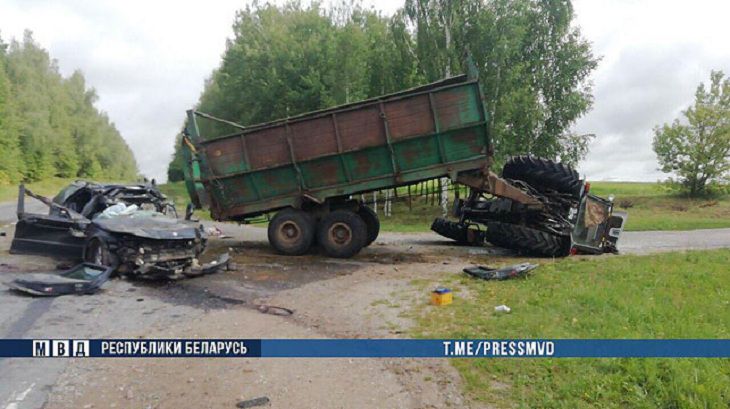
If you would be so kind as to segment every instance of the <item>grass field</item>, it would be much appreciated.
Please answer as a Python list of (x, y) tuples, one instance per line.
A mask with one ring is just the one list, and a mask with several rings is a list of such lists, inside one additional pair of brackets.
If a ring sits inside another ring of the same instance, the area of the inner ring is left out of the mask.
[[(159, 185), (160, 191), (167, 196), (169, 200), (172, 200), (176, 207), (178, 214), (182, 217), (184, 216), (186, 207), (190, 201), (184, 182), (176, 182)], [(211, 220), (209, 210), (195, 210), (194, 217), (200, 220)]]
[[(677, 195), (657, 183), (611, 182), (592, 182), (591, 192), (604, 198), (614, 194), (617, 209), (629, 212), (629, 218), (626, 227), (626, 231), (667, 230), (685, 230), (730, 227), (730, 197), (726, 196), (709, 199), (691, 199)], [(407, 232), (422, 232), (429, 231), (433, 218), (441, 216), (441, 210), (436, 199), (413, 196), (410, 206), (405, 199), (405, 188), (400, 188), (399, 193), (401, 200), (393, 203), (391, 217), (385, 217), (382, 212), (383, 196), (379, 196), (378, 209), (382, 231)], [(183, 182), (160, 185), (161, 190), (173, 200), (181, 211), (189, 201)], [(208, 211), (197, 211), (196, 215), (204, 219), (209, 219)], [(367, 195), (366, 200), (372, 201), (372, 195)]]
[[(418, 308), (415, 336), (433, 338), (730, 338), (730, 249), (644, 256), (617, 256), (588, 259), (570, 258), (540, 266), (529, 278), (499, 282), (488, 282), (464, 276), (442, 283), (456, 290), (453, 305), (438, 308), (424, 305)], [(724, 408), (730, 407), (730, 359), (457, 359), (452, 361), (462, 376), (468, 393), (475, 399), (497, 407), (632, 408)], [(513, 308), (510, 314), (494, 313), (494, 306), (504, 304)]]

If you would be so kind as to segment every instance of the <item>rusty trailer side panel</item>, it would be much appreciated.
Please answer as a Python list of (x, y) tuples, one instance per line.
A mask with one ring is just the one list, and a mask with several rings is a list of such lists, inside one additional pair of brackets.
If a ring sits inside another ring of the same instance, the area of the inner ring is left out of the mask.
[(288, 206), (299, 207), (306, 201), (323, 202), (328, 199), (399, 186), (444, 176), (455, 178), (459, 172), (488, 168), (490, 159), (485, 111), (478, 81), (459, 76), (410, 90), (269, 123), (247, 127), (234, 124), (241, 131), (213, 139), (199, 133), (198, 117), (215, 119), (206, 114), (189, 110), (183, 149), (189, 165), (186, 171), (186, 182), (193, 204), (210, 206), (212, 217), (217, 220), (240, 220)]

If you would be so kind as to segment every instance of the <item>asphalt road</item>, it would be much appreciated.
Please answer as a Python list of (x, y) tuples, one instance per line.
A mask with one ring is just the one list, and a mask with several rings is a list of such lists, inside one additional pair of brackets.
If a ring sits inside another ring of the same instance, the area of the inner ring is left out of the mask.
[[(449, 241), (433, 233), (407, 234), (383, 233), (376, 243), (353, 260), (335, 260), (313, 255), (303, 259), (276, 256), (266, 245), (266, 229), (216, 223), (227, 234), (232, 235), (231, 239), (211, 241), (210, 257), (232, 247), (237, 270), (199, 278), (168, 283), (134, 281), (114, 279), (107, 283), (101, 293), (90, 296), (73, 296), (53, 298), (31, 298), (0, 289), (0, 338), (75, 338), (130, 337), (143, 335), (147, 329), (185, 324), (203, 318), (208, 310), (235, 308), (253, 308), (268, 296), (282, 290), (356, 271), (360, 267), (369, 263), (387, 263), (390, 257), (407, 258), (425, 254), (458, 260), (471, 255), (504, 253), (499, 249), (452, 246)], [(38, 408), (43, 406), (57, 379), (69, 362), (64, 360), (0, 359), (0, 409)], [(625, 232), (618, 243), (622, 253), (641, 254), (689, 249), (702, 249), (730, 247), (730, 229), (672, 232)], [(8, 231), (8, 237), (0, 237), (0, 282), (4, 282), (30, 271), (52, 271), (59, 261), (48, 257), (13, 255), (8, 253), (15, 219), (16, 202), (0, 203), (0, 231)], [(27, 203), (28, 212), (45, 212), (44, 205), (32, 200)]]

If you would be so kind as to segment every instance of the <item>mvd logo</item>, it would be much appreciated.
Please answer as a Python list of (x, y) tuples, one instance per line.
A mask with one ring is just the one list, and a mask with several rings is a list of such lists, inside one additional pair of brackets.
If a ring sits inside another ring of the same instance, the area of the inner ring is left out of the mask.
[(89, 340), (33, 340), (33, 357), (89, 357)]

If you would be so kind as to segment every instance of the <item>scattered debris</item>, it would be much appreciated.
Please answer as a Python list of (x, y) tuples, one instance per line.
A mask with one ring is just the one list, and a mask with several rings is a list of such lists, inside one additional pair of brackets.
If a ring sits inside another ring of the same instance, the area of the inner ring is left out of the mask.
[(230, 257), (228, 253), (223, 253), (215, 260), (211, 262), (204, 264), (201, 266), (197, 264), (197, 259), (194, 260), (193, 264), (190, 269), (184, 272), (185, 276), (191, 277), (205, 275), (214, 273), (219, 271), (224, 268), (228, 269), (230, 266)]
[(282, 307), (277, 306), (265, 305), (257, 305), (257, 310), (262, 313), (274, 315), (284, 316), (288, 316), (293, 315), (294, 311), (290, 309)]
[(519, 277), (523, 277), (540, 265), (538, 264), (522, 263), (498, 268), (493, 268), (485, 266), (477, 266), (464, 268), (463, 271), (468, 274), (475, 277), (486, 280), (504, 280)]
[(56, 296), (72, 294), (90, 294), (98, 291), (101, 287), (109, 278), (114, 268), (87, 263), (81, 263), (74, 267), (59, 274), (45, 273), (30, 273), (7, 284), (11, 289), (33, 295), (42, 296)]
[(496, 306), (495, 309), (496, 312), (503, 312), (507, 313), (511, 312), (511, 308), (503, 304), (503, 305)]
[(245, 409), (246, 408), (251, 408), (253, 407), (266, 405), (270, 403), (270, 399), (269, 398), (264, 396), (265, 397), (261, 397), (242, 401), (239, 401), (236, 405), (237, 408)]
[(206, 230), (206, 232), (209, 236), (213, 236), (218, 237), (216, 236), (220, 236), (224, 233), (217, 227), (213, 226), (214, 227), (208, 227)]
[(431, 292), (431, 304), (436, 305), (447, 305), (453, 303), (453, 294), (451, 290), (447, 288), (441, 287), (435, 288), (435, 290)]

